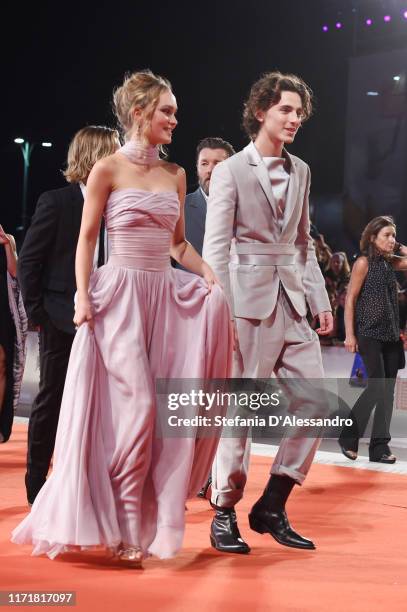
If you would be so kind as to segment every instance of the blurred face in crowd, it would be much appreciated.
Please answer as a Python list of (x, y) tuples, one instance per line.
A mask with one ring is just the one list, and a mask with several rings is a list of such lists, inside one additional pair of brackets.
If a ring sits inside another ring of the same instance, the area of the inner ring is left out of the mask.
[(217, 164), (229, 157), (228, 153), (222, 148), (218, 148), (214, 149), (210, 148), (203, 148), (199, 154), (197, 162), (197, 172), (199, 184), (206, 195), (209, 195), (209, 188), (212, 171)]
[(396, 231), (394, 226), (390, 225), (384, 227), (379, 231), (377, 235), (372, 237), (373, 242), (376, 248), (381, 252), (387, 254), (391, 254), (394, 250), (396, 239)]
[(272, 142), (288, 144), (292, 143), (301, 124), (303, 114), (303, 107), (301, 98), (298, 93), (290, 91), (282, 91), (279, 103), (271, 105), (267, 111), (260, 110), (256, 112), (256, 117), (262, 124), (258, 135), (265, 136)]
[(342, 269), (343, 265), (343, 258), (342, 256), (338, 254), (334, 254), (331, 259), (330, 264), (332, 271), (337, 275), (339, 275)]

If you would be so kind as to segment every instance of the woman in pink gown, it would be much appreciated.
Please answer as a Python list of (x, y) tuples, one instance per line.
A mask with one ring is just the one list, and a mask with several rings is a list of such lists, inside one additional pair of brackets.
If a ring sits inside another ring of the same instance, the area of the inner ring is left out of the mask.
[[(230, 369), (232, 342), (228, 305), (211, 269), (185, 240), (183, 208), (186, 186), (183, 168), (159, 159), (159, 145), (170, 143), (176, 123), (176, 101), (168, 81), (146, 70), (127, 77), (114, 96), (117, 115), (128, 141), (116, 154), (97, 162), (89, 177), (76, 259), (77, 295), (75, 320), (78, 330), (72, 348), (59, 421), (52, 473), (38, 495), (29, 514), (13, 532), (13, 542), (34, 544), (33, 554), (46, 553), (51, 558), (74, 547), (84, 548), (100, 546), (116, 550), (121, 561), (139, 566), (144, 555), (151, 554), (164, 558), (173, 556), (181, 546), (184, 529), (185, 500), (196, 493), (206, 480), (218, 444), (215, 438), (160, 438), (155, 435), (156, 419), (155, 378), (226, 378)], [(109, 263), (91, 274), (92, 259), (102, 214), (105, 218), (110, 247)], [(170, 268), (170, 254), (180, 263), (199, 276)]]

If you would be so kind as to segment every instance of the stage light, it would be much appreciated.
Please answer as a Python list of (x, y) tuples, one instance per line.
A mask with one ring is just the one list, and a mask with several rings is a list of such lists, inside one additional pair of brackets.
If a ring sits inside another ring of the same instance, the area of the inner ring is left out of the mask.
[(406, 20), (407, 19), (407, 10), (403, 12), (403, 16)]
[(323, 25), (322, 27), (322, 31), (325, 32), (327, 32), (329, 28), (328, 27), (327, 25)]
[(335, 25), (335, 26), (337, 29), (341, 29), (342, 28), (342, 24), (341, 22), (337, 22)]
[(367, 91), (366, 94), (368, 96), (379, 96), (379, 92), (375, 91)]
[(394, 81), (400, 81), (400, 77), (401, 78), (399, 75), (395, 75), (393, 78)]
[(43, 147), (52, 147), (52, 143), (50, 142), (43, 142), (41, 143)]
[(383, 18), (386, 23), (390, 22), (391, 20), (391, 16), (389, 15), (385, 15), (384, 18)]
[(16, 138), (15, 137), (14, 142), (18, 144), (22, 144), (24, 143), (24, 139), (22, 138)]
[(373, 22), (372, 19), (369, 18), (365, 20), (367, 21), (365, 22), (367, 26), (371, 26)]

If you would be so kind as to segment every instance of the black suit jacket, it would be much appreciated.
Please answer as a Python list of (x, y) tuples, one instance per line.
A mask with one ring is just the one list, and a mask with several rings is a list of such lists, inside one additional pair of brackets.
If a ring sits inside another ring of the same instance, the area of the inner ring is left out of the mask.
[(72, 320), (74, 315), (74, 294), (76, 290), (75, 269), (75, 256), (81, 221), (83, 205), (83, 198), (79, 184), (71, 184), (67, 187), (43, 193), (40, 197), (32, 221), (25, 238), (18, 260), (18, 276), (28, 317), (36, 325), (43, 325), (49, 318), (57, 328), (69, 333), (75, 333), (74, 325)]
[[(205, 229), (206, 214), (207, 206), (205, 198), (199, 186), (197, 190), (187, 195), (185, 201), (184, 213), (185, 221), (185, 237), (192, 245), (201, 256), (202, 254), (203, 244)], [(181, 265), (175, 262), (175, 268), (184, 269)]]
[(185, 230), (186, 238), (194, 247), (199, 254), (202, 255), (203, 244), (205, 229), (207, 206), (206, 200), (199, 186), (198, 189), (186, 196), (185, 205)]

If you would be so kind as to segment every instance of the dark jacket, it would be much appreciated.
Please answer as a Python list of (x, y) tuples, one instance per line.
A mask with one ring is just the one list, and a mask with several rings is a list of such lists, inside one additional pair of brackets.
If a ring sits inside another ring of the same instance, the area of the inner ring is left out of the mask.
[[(207, 206), (205, 198), (199, 186), (198, 189), (186, 196), (184, 209), (185, 223), (185, 236), (187, 241), (190, 242), (197, 252), (202, 255), (203, 244), (205, 229), (206, 214)], [(174, 262), (174, 267), (185, 270), (182, 266), (176, 262)]]
[(32, 221), (25, 238), (18, 260), (18, 277), (27, 314), (31, 322), (36, 325), (43, 325), (49, 318), (58, 329), (74, 334), (74, 325), (72, 320), (74, 315), (74, 295), (76, 290), (75, 271), (75, 256), (81, 221), (83, 205), (83, 198), (79, 184), (72, 184), (63, 188), (43, 193), (40, 197)]
[(200, 187), (197, 190), (187, 195), (185, 202), (185, 230), (186, 238), (193, 246), (200, 255), (202, 255), (203, 243), (205, 230), (205, 226), (207, 207), (206, 201)]

